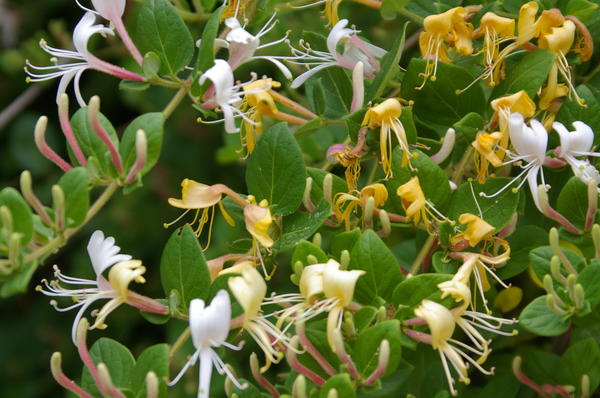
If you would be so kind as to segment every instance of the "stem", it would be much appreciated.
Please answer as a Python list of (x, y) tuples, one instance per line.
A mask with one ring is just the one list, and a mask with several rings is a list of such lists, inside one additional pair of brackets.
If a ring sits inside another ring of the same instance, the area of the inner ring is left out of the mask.
[(269, 116), (276, 119), (287, 122), (291, 124), (298, 125), (302, 125), (308, 122), (308, 120), (283, 112), (278, 112), (276, 113), (270, 113)]
[(296, 325), (296, 332), (299, 338), (300, 343), (306, 350), (317, 362), (326, 373), (331, 376), (335, 375), (337, 373), (333, 367), (314, 346), (308, 338), (305, 333), (304, 323), (300, 320)]
[(188, 326), (177, 339), (170, 349), (168, 356), (169, 361), (171, 360), (177, 351), (186, 341), (189, 337), (190, 335), (190, 327)]
[(150, 298), (142, 295), (133, 291), (129, 291), (127, 295), (129, 299), (126, 303), (143, 311), (156, 314), (165, 315), (169, 313), (169, 308)]
[(239, 205), (243, 208), (248, 204), (248, 202), (242, 198), (242, 197), (227, 186), (223, 184), (216, 184), (212, 187), (220, 191), (224, 194), (228, 196), (232, 199)]
[(399, 10), (398, 11), (399, 14), (411, 19), (418, 23), (422, 25), (424, 18), (418, 15), (407, 10), (404, 7)]
[(269, 93), (273, 98), (276, 102), (278, 102), (294, 111), (307, 117), (311, 119), (317, 118), (318, 116), (303, 106), (296, 102), (284, 96), (273, 90), (269, 90), (268, 94)]
[(467, 150), (465, 152), (453, 174), (451, 179), (455, 184), (459, 185), (466, 165), (473, 153), (474, 148), (470, 145)]
[(429, 252), (435, 241), (435, 237), (430, 234), (418, 254), (410, 270), (410, 274), (415, 275), (417, 274), (420, 266), (423, 261), (427, 256)]
[(163, 118), (168, 119), (180, 103), (187, 93), (189, 88), (187, 80), (180, 88), (164, 109), (162, 112)]

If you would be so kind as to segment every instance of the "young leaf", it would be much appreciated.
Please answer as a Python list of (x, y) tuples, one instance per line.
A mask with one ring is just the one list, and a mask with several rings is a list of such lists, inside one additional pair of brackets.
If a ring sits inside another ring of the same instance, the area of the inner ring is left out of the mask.
[[(33, 224), (33, 216), (32, 211), (19, 192), (13, 188), (8, 187), (0, 191), (0, 206), (6, 206), (10, 212), (12, 217), (12, 227), (14, 232), (22, 234), (21, 245), (27, 244), (32, 238), (34, 229)], [(0, 225), (3, 223), (0, 219)]]
[(155, 165), (160, 155), (162, 145), (164, 129), (164, 116), (159, 112), (142, 114), (131, 122), (124, 131), (119, 149), (122, 158), (125, 175), (126, 175), (136, 161), (136, 140), (137, 130), (142, 129), (146, 135), (147, 143), (147, 156), (146, 161), (141, 173), (145, 174)]
[(58, 182), (59, 186), (63, 189), (65, 196), (65, 215), (68, 227), (77, 227), (84, 221), (89, 207), (89, 184), (87, 172), (83, 167), (76, 167), (63, 175)]
[[(550, 264), (551, 258), (555, 255), (549, 246), (542, 246), (536, 248), (530, 252), (529, 256), (532, 270), (541, 282), (546, 274), (551, 274)], [(581, 271), (585, 266), (585, 259), (578, 254), (571, 250), (563, 247), (561, 249), (576, 270)]]
[(571, 323), (567, 320), (565, 321), (562, 317), (549, 309), (546, 303), (546, 295), (538, 297), (528, 304), (522, 312), (519, 318), (519, 324), (529, 331), (541, 336), (556, 336), (566, 331)]
[(591, 336), (575, 343), (570, 346), (561, 359), (561, 370), (558, 374), (559, 380), (566, 385), (571, 385), (575, 386), (576, 390), (575, 396), (581, 396), (581, 379), (584, 374), (589, 377), (589, 392), (597, 391), (597, 388), (600, 383), (600, 349), (597, 343)]
[(530, 98), (535, 98), (536, 93), (545, 81), (556, 56), (555, 54), (547, 50), (539, 49), (524, 56), (513, 69), (507, 72), (507, 78), (500, 83), (492, 92), (491, 98), (496, 98), (515, 93), (521, 90), (526, 91)]
[(4, 280), (0, 286), (0, 297), (4, 298), (12, 296), (16, 294), (23, 293), (26, 291), (33, 274), (37, 268), (38, 264), (36, 261), (32, 261), (14, 272), (5, 280)]
[(465, 136), (469, 142), (474, 141), (478, 132), (483, 129), (484, 125), (484, 121), (482, 117), (479, 113), (474, 112), (470, 112), (452, 126), (455, 130)]
[(577, 279), (577, 283), (583, 287), (585, 300), (589, 302), (592, 309), (600, 302), (600, 264), (596, 261), (591, 261), (593, 262), (582, 270)]
[(307, 256), (311, 255), (315, 257), (319, 263), (326, 263), (328, 259), (327, 255), (322, 249), (310, 242), (305, 240), (301, 240), (296, 246), (290, 264), (294, 264), (298, 261), (302, 262), (305, 266), (310, 265), (307, 261)]
[(249, 192), (255, 196), (257, 200), (267, 199), (274, 215), (288, 215), (295, 211), (299, 206), (302, 200), (306, 181), (306, 172), (302, 153), (295, 139), (285, 123), (279, 123), (267, 130), (260, 139), (254, 151), (249, 158), (246, 173), (246, 181)]
[(298, 242), (311, 236), (322, 226), (324, 221), (331, 215), (331, 208), (328, 202), (322, 200), (312, 212), (299, 212), (291, 215), (283, 219), (283, 232), (280, 238), (278, 239), (275, 247), (281, 250), (285, 250), (294, 247)]
[(188, 224), (182, 228), (177, 230), (172, 234), (163, 251), (160, 263), (160, 273), (162, 285), (166, 296), (169, 296), (171, 290), (176, 290), (181, 297), (183, 307), (187, 308), (190, 301), (195, 298), (199, 298), (206, 299), (211, 281), (206, 261), (199, 243), (192, 229)]
[(393, 293), (393, 297), (392, 302), (396, 305), (405, 305), (410, 307), (414, 307), (420, 304), (423, 299), (431, 299), (438, 298), (442, 295), (437, 285), (450, 279), (454, 276), (450, 274), (432, 274), (428, 273), (414, 276), (405, 280), (396, 287)]
[(399, 320), (394, 319), (382, 322), (375, 325), (364, 330), (359, 334), (355, 343), (352, 356), (360, 373), (365, 377), (371, 374), (377, 367), (380, 345), (382, 340), (387, 340), (390, 347), (390, 355), (387, 369), (384, 375), (390, 375), (395, 371), (401, 359), (401, 344), (400, 339), (401, 333)]
[(355, 269), (367, 271), (357, 282), (355, 296), (357, 300), (363, 303), (370, 303), (377, 295), (387, 300), (391, 300), (393, 291), (397, 284), (404, 279), (397, 261), (394, 255), (376, 233), (371, 230), (367, 230), (361, 236), (355, 244), (351, 252), (349, 269)]
[(169, 0), (146, 0), (138, 11), (135, 31), (136, 43), (142, 54), (153, 50), (160, 58), (160, 73), (172, 76), (187, 66), (193, 56), (194, 44), (191, 34), (186, 25)]
[(159, 344), (146, 348), (138, 358), (131, 378), (131, 389), (136, 393), (138, 398), (146, 397), (146, 390), (145, 379), (148, 372), (153, 371), (156, 375), (159, 381), (159, 393), (158, 397), (162, 398), (168, 396), (167, 386), (164, 380), (168, 378), (169, 370), (169, 346), (166, 344)]
[(215, 57), (214, 58), (215, 50), (215, 40), (217, 37), (222, 13), (226, 6), (224, 4), (212, 13), (205, 26), (202, 34), (195, 67), (195, 72), (201, 73), (213, 66)]
[(319, 398), (329, 398), (329, 391), (333, 389), (337, 390), (337, 397), (352, 398), (356, 398), (355, 390), (354, 386), (350, 377), (347, 373), (343, 373), (335, 375), (329, 378), (321, 388), (319, 395)]
[[(102, 337), (91, 346), (90, 355), (95, 364), (104, 363), (108, 368), (113, 384), (120, 389), (129, 388), (132, 374), (135, 366), (135, 361), (128, 348), (116, 341), (106, 337)], [(84, 366), (82, 376), (82, 381), (81, 385), (83, 389), (91, 393), (95, 396), (102, 396), (99, 391), (88, 369)]]

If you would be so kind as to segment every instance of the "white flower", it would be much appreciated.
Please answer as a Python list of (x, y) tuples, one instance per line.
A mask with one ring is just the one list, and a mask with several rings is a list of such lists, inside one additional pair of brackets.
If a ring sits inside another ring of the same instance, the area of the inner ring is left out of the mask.
[(238, 108), (242, 105), (244, 95), (269, 90), (271, 86), (267, 85), (262, 89), (257, 89), (244, 91), (242, 87), (257, 79), (254, 74), (250, 81), (238, 84), (234, 84), (234, 78), (232, 69), (228, 62), (221, 59), (216, 59), (215, 64), (200, 76), (199, 81), (201, 85), (208, 79), (214, 84), (211, 88), (214, 93), (212, 97), (201, 106), (206, 109), (211, 109), (218, 106), (223, 113), (224, 118), (212, 122), (219, 122), (224, 120), (226, 133), (235, 133), (239, 131), (235, 123), (235, 117), (241, 117), (247, 122), (251, 124), (256, 124), (245, 113)]
[(229, 63), (232, 69), (236, 69), (239, 66), (249, 61), (256, 59), (264, 59), (269, 61), (279, 68), (286, 78), (291, 79), (292, 75), (288, 68), (275, 57), (271, 56), (257, 56), (253, 54), (257, 51), (283, 42), (287, 39), (287, 33), (283, 38), (261, 45), (260, 38), (265, 35), (275, 27), (278, 21), (274, 21), (275, 13), (259, 31), (256, 35), (252, 35), (244, 29), (236, 18), (227, 18), (224, 23), (230, 30), (226, 36), (225, 42), (229, 52)]
[(553, 129), (557, 131), (560, 137), (561, 146), (556, 151), (556, 155), (562, 158), (568, 162), (575, 176), (579, 178), (586, 184), (591, 180), (598, 184), (600, 183), (600, 175), (598, 171), (587, 159), (583, 160), (577, 159), (578, 156), (600, 156), (600, 153), (591, 151), (594, 139), (594, 132), (588, 125), (580, 121), (576, 121), (572, 123), (575, 130), (570, 132), (562, 123), (556, 122), (553, 123)]
[[(86, 12), (74, 29), (73, 36), (73, 44), (76, 51), (55, 48), (48, 45), (45, 40), (40, 40), (40, 45), (43, 50), (52, 56), (51, 61), (55, 64), (51, 66), (35, 66), (27, 61), (25, 70), (28, 75), (27, 82), (47, 81), (61, 76), (56, 98), (57, 104), (69, 84), (74, 78), (75, 93), (79, 104), (83, 108), (86, 104), (81, 94), (79, 83), (82, 73), (88, 69), (94, 69), (124, 79), (136, 81), (144, 81), (143, 77), (119, 67), (106, 62), (96, 57), (89, 52), (87, 47), (90, 39), (94, 34), (109, 35), (114, 35), (113, 30), (101, 24), (94, 24), (96, 18), (93, 12)], [(58, 62), (63, 59), (63, 63)]]
[[(105, 238), (102, 231), (97, 230), (92, 235), (87, 247), (88, 252), (97, 280), (91, 280), (66, 276), (62, 274), (57, 266), (54, 267), (57, 280), (49, 282), (43, 279), (44, 288), (40, 285), (35, 289), (48, 296), (55, 297), (70, 297), (76, 304), (60, 309), (55, 301), (50, 301), (57, 311), (65, 312), (75, 308), (79, 308), (72, 327), (72, 337), (75, 344), (77, 326), (87, 308), (96, 301), (102, 299), (111, 299), (98, 313), (96, 321), (90, 328), (105, 328), (104, 320), (108, 314), (121, 304), (127, 301), (128, 285), (132, 280), (142, 284), (145, 280), (142, 276), (145, 270), (140, 261), (131, 260), (131, 255), (119, 254), (120, 248), (116, 245), (113, 237)], [(61, 283), (69, 285), (80, 285), (82, 288), (72, 289), (64, 288)], [(107, 280), (102, 274), (107, 268), (111, 268)]]
[[(375, 75), (372, 74), (380, 69), (379, 62), (375, 59), (384, 56), (386, 51), (380, 48), (365, 42), (356, 36), (360, 31), (354, 29), (346, 28), (348, 21), (347, 19), (342, 19), (333, 27), (327, 38), (327, 44), (328, 52), (314, 50), (308, 45), (303, 42), (300, 42), (301, 49), (291, 48), (293, 56), (286, 58), (291, 62), (312, 67), (308, 71), (300, 75), (292, 82), (291, 87), (296, 88), (300, 86), (309, 78), (321, 70), (333, 66), (340, 66), (347, 69), (352, 70), (359, 61), (363, 63), (365, 76), (371, 78)], [(343, 53), (338, 53), (337, 48), (339, 43), (343, 43)]]
[(124, 12), (126, 4), (126, 0), (91, 0), (94, 9), (90, 9), (82, 5), (79, 0), (75, 0), (79, 7), (86, 11), (95, 13), (110, 21), (117, 18), (121, 18)]
[(214, 297), (209, 306), (205, 307), (204, 300), (194, 299), (190, 302), (189, 313), (190, 334), (196, 350), (175, 378), (169, 383), (169, 387), (177, 383), (190, 366), (193, 366), (200, 358), (199, 381), (198, 398), (209, 398), (210, 385), (213, 363), (220, 374), (226, 374), (239, 388), (243, 388), (237, 381), (213, 349), (222, 346), (237, 350), (238, 348), (225, 342), (229, 332), (231, 317), (231, 306), (229, 294), (224, 290), (220, 290)]
[(527, 181), (536, 206), (543, 214), (544, 211), (541, 206), (538, 191), (538, 175), (541, 174), (541, 178), (542, 184), (546, 187), (542, 168), (546, 155), (548, 135), (543, 125), (538, 121), (533, 118), (530, 122), (530, 128), (525, 124), (523, 116), (519, 113), (511, 113), (509, 120), (509, 133), (512, 144), (517, 153), (506, 151), (511, 160), (502, 164), (505, 165), (516, 162), (525, 162), (525, 164), (521, 164), (522, 171), (506, 185), (497, 192), (491, 195), (486, 195), (482, 193), (482, 196), (489, 198), (495, 197), (509, 187), (518, 179), (525, 175), (524, 179), (516, 188), (517, 191)]

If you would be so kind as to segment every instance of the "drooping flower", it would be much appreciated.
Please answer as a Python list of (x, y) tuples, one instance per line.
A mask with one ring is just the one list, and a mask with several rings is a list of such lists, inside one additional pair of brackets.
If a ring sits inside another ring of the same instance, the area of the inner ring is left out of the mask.
[(198, 226), (195, 230), (196, 235), (200, 236), (206, 224), (209, 223), (209, 231), (208, 242), (210, 243), (212, 228), (212, 223), (214, 219), (214, 206), (218, 204), (222, 214), (229, 225), (234, 225), (234, 221), (226, 211), (221, 201), (223, 192), (218, 186), (211, 186), (185, 178), (181, 183), (182, 191), (182, 199), (173, 198), (169, 198), (168, 201), (171, 206), (186, 210), (183, 214), (174, 221), (164, 225), (165, 228), (178, 221), (191, 210), (197, 210), (194, 219), (189, 225), (193, 225), (198, 221)]
[[(27, 82), (34, 82), (44, 81), (61, 77), (55, 100), (59, 103), (61, 96), (66, 90), (73, 79), (76, 97), (80, 106), (87, 106), (81, 93), (79, 83), (82, 73), (90, 68), (124, 79), (135, 81), (144, 81), (144, 77), (102, 60), (90, 53), (88, 49), (88, 43), (91, 37), (96, 34), (107, 35), (114, 35), (113, 30), (101, 24), (94, 24), (96, 18), (93, 12), (86, 12), (74, 29), (73, 36), (73, 44), (76, 51), (55, 48), (50, 46), (42, 39), (39, 44), (43, 50), (52, 56), (51, 61), (55, 64), (51, 66), (35, 66), (27, 61), (25, 70), (28, 75)], [(65, 62), (59, 64), (59, 59)]]
[[(89, 257), (96, 276), (96, 280), (91, 280), (67, 276), (61, 273), (58, 267), (54, 266), (56, 280), (50, 281), (42, 280), (43, 286), (37, 286), (36, 289), (45, 295), (52, 297), (69, 297), (76, 303), (64, 308), (60, 308), (54, 300), (50, 302), (59, 312), (68, 311), (72, 309), (79, 308), (72, 327), (72, 339), (75, 344), (77, 326), (88, 307), (98, 300), (105, 299), (111, 300), (104, 305), (97, 315), (96, 321), (89, 329), (97, 328), (102, 329), (106, 327), (105, 320), (108, 315), (121, 304), (126, 303), (130, 298), (128, 286), (131, 282), (144, 283), (145, 267), (137, 260), (131, 260), (131, 255), (119, 254), (120, 248), (116, 245), (113, 237), (105, 238), (103, 232), (98, 230), (93, 233), (87, 247)], [(71, 289), (63, 287), (60, 283), (68, 285), (79, 285), (81, 288)], [(103, 276), (103, 272), (110, 268), (108, 280)]]
[(255, 36), (246, 31), (241, 25), (237, 18), (226, 18), (225, 25), (230, 29), (225, 38), (229, 54), (228, 62), (232, 70), (243, 64), (252, 60), (263, 59), (270, 61), (283, 73), (286, 78), (291, 79), (292, 75), (288, 68), (274, 56), (266, 56), (255, 55), (256, 51), (282, 43), (287, 40), (287, 33), (283, 38), (260, 45), (260, 38), (269, 32), (276, 26), (275, 13), (259, 31)]
[(577, 157), (586, 156), (592, 156), (599, 157), (600, 153), (591, 151), (594, 140), (594, 132), (588, 125), (580, 121), (576, 121), (572, 124), (575, 130), (570, 132), (562, 123), (556, 122), (553, 123), (553, 129), (557, 131), (560, 137), (560, 146), (556, 151), (557, 156), (567, 161), (571, 168), (574, 175), (582, 180), (586, 185), (590, 180), (598, 184), (600, 183), (600, 174), (596, 168), (586, 159), (577, 159)]
[[(511, 113), (518, 113), (522, 115), (526, 118), (531, 118), (535, 114), (536, 108), (535, 104), (528, 95), (526, 91), (522, 90), (516, 93), (495, 99), (491, 103), (491, 108), (495, 111), (494, 120), (498, 120), (499, 130), (501, 137), (499, 141), (499, 146), (502, 148), (508, 148), (510, 134), (509, 133), (509, 120)], [(496, 149), (496, 155), (500, 160), (504, 160), (505, 152), (503, 149)]]
[(379, 104), (368, 109), (362, 122), (362, 126), (367, 126), (371, 129), (380, 128), (380, 152), (382, 168), (387, 178), (393, 177), (393, 173), (391, 167), (391, 157), (393, 148), (392, 137), (392, 132), (394, 133), (403, 152), (402, 167), (410, 163), (410, 159), (411, 155), (405, 130), (399, 118), (402, 112), (402, 107), (397, 98), (390, 98)]
[(269, 321), (263, 314), (261, 310), (267, 289), (267, 285), (262, 277), (255, 267), (246, 262), (240, 264), (236, 270), (242, 275), (230, 277), (227, 282), (230, 290), (244, 310), (244, 317), (242, 327), (253, 338), (264, 353), (266, 358), (266, 364), (261, 371), (266, 371), (272, 363), (277, 363), (284, 357), (283, 353), (277, 349), (277, 343), (289, 346), (289, 338), (278, 328)]
[(420, 185), (418, 177), (414, 176), (406, 183), (398, 187), (397, 194), (401, 199), (407, 217), (411, 218), (416, 226), (421, 220), (429, 230), (431, 220), (440, 221), (447, 219), (439, 211), (435, 209), (434, 205), (426, 199)]
[(464, 225), (466, 225), (466, 230), (453, 238), (456, 240), (466, 239), (469, 243), (470, 246), (475, 246), (483, 240), (489, 239), (495, 231), (495, 228), (479, 217), (470, 213), (464, 213), (459, 216), (459, 222)]
[(340, 193), (335, 202), (333, 209), (338, 222), (344, 222), (346, 230), (350, 231), (350, 217), (353, 212), (355, 212), (358, 206), (365, 210), (368, 199), (373, 197), (373, 207), (376, 208), (382, 207), (389, 196), (384, 184), (376, 183), (367, 186), (363, 188), (358, 196), (348, 193)]
[(477, 173), (477, 179), (479, 183), (484, 184), (488, 173), (490, 164), (495, 167), (501, 167), (503, 163), (497, 153), (498, 149), (497, 147), (502, 137), (502, 133), (498, 132), (490, 133), (481, 132), (477, 134), (475, 141), (471, 144), (476, 151), (473, 157), (475, 166)]
[(468, 10), (463, 7), (455, 7), (443, 13), (434, 15), (430, 15), (425, 18), (423, 22), (424, 30), (419, 37), (419, 44), (422, 57), (426, 60), (425, 70), (423, 74), (423, 82), (418, 89), (421, 89), (429, 79), (436, 81), (437, 65), (440, 60), (447, 63), (452, 61), (448, 54), (449, 47), (452, 47), (459, 53), (463, 55), (471, 55), (473, 50), (471, 36), (474, 27), (464, 19), (468, 16)]
[(498, 195), (510, 186), (521, 177), (526, 176), (516, 188), (517, 191), (527, 181), (537, 209), (544, 213), (540, 203), (538, 189), (538, 177), (541, 173), (541, 180), (544, 187), (546, 186), (542, 167), (546, 156), (546, 152), (548, 137), (546, 130), (540, 122), (534, 119), (530, 121), (530, 128), (525, 124), (523, 116), (519, 113), (512, 113), (509, 120), (510, 140), (517, 153), (507, 152), (511, 160), (504, 163), (505, 165), (516, 162), (523, 162), (526, 164), (521, 164), (522, 171), (507, 184), (495, 193), (491, 195), (481, 194), (483, 197), (491, 198)]
[[(343, 19), (336, 23), (330, 32), (327, 38), (327, 46), (328, 52), (314, 50), (307, 44), (301, 41), (299, 49), (291, 47), (293, 56), (284, 58), (290, 62), (308, 66), (309, 70), (299, 76), (292, 82), (291, 87), (296, 88), (302, 85), (306, 80), (325, 68), (333, 66), (339, 66), (352, 71), (359, 61), (363, 63), (365, 77), (371, 78), (374, 77), (374, 72), (379, 71), (380, 65), (376, 58), (380, 58), (387, 53), (386, 51), (362, 40), (356, 34), (361, 31), (345, 27), (349, 24), (347, 19)], [(337, 50), (339, 43), (343, 43), (344, 51), (340, 54)]]
[(222, 346), (237, 350), (238, 348), (225, 342), (229, 332), (231, 317), (231, 305), (229, 295), (226, 290), (220, 290), (215, 296), (209, 305), (205, 306), (204, 299), (193, 299), (189, 306), (189, 317), (190, 333), (193, 344), (196, 350), (175, 378), (170, 382), (169, 386), (176, 384), (185, 373), (189, 367), (195, 365), (196, 361), (200, 359), (198, 398), (209, 398), (210, 385), (213, 363), (219, 374), (225, 374), (239, 388), (243, 388), (213, 349)]
[(257, 204), (253, 196), (248, 197), (249, 204), (244, 207), (244, 217), (247, 230), (252, 236), (262, 247), (269, 248), (274, 244), (273, 240), (269, 234), (269, 229), (273, 221), (272, 215), (268, 206), (268, 201), (264, 199)]

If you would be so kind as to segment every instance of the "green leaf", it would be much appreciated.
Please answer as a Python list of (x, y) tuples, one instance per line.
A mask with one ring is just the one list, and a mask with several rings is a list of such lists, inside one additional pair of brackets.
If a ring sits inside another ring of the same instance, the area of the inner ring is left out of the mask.
[(556, 336), (563, 333), (568, 329), (570, 322), (565, 320), (559, 315), (551, 311), (546, 304), (546, 296), (540, 296), (535, 299), (525, 307), (519, 318), (519, 323), (527, 330), (541, 336)]
[(151, 84), (146, 82), (141, 82), (126, 80), (121, 80), (119, 83), (119, 90), (128, 91), (144, 91), (151, 87)]
[[(205, 26), (202, 34), (194, 71), (194, 76), (204, 72), (214, 65), (215, 55), (215, 39), (217, 38), (219, 27), (221, 20), (221, 15), (226, 6), (225, 4), (212, 13)], [(199, 86), (198, 79), (194, 79), (192, 86), (192, 93), (197, 96), (201, 96), (203, 93)], [(210, 83), (206, 82), (203, 86), (204, 89), (209, 88)]]
[(578, 177), (571, 177), (561, 190), (557, 202), (557, 211), (565, 217), (577, 227), (579, 228), (583, 228), (586, 218), (588, 206), (587, 189), (587, 185), (581, 181)]
[(172, 76), (187, 66), (193, 56), (194, 48), (194, 42), (190, 32), (175, 8), (168, 0), (146, 0), (139, 9), (137, 14), (135, 31), (136, 43), (139, 49), (143, 54), (153, 50), (160, 58), (160, 73)]
[(534, 99), (538, 90), (546, 80), (551, 67), (557, 55), (547, 50), (539, 49), (529, 53), (522, 58), (515, 67), (507, 72), (507, 78), (500, 83), (492, 92), (491, 98), (496, 98), (512, 94), (522, 90), (526, 91), (530, 98)]
[(275, 247), (282, 251), (295, 246), (298, 242), (311, 236), (322, 226), (324, 221), (331, 215), (331, 207), (327, 201), (322, 200), (312, 212), (298, 212), (283, 219), (283, 232), (281, 236), (277, 241)]
[(413, 112), (418, 120), (438, 133), (442, 137), (448, 128), (461, 119), (470, 112), (483, 113), (487, 103), (481, 84), (477, 83), (460, 95), (456, 94), (457, 90), (465, 89), (475, 78), (465, 68), (458, 65), (440, 62), (438, 65), (437, 80), (433, 82), (429, 80), (421, 90), (415, 89), (421, 85), (423, 78), (420, 74), (424, 71), (426, 61), (421, 59), (413, 58), (410, 62), (403, 80), (401, 90), (401, 96), (408, 100), (414, 100)]
[(140, 116), (133, 120), (124, 131), (119, 149), (122, 158), (125, 176), (127, 174), (135, 162), (136, 158), (136, 140), (137, 130), (142, 129), (146, 135), (147, 143), (147, 159), (141, 173), (145, 174), (155, 165), (160, 155), (163, 138), (164, 118), (161, 112), (156, 112), (152, 113), (147, 113)]
[(588, 0), (569, 0), (566, 6), (565, 15), (571, 15), (577, 17), (581, 21), (585, 23), (592, 15), (596, 10), (600, 6), (596, 3), (592, 2)]
[(406, 31), (409, 22), (405, 22), (403, 29), (402, 34), (396, 37), (390, 49), (382, 59), (381, 64), (381, 70), (377, 73), (375, 78), (369, 86), (366, 92), (365, 99), (366, 103), (378, 97), (381, 97), (389, 82), (398, 66), (404, 46)]
[(335, 175), (323, 170), (315, 168), (306, 167), (307, 176), (312, 178), (313, 180), (311, 192), (311, 198), (313, 203), (317, 203), (321, 201), (324, 197), (323, 192), (323, 183), (326, 175), (331, 174), (332, 178), (332, 186), (331, 199), (335, 198), (336, 195), (341, 192), (347, 192), (348, 190), (346, 182), (341, 178)]
[(327, 254), (319, 247), (310, 242), (305, 240), (301, 240), (296, 246), (290, 264), (294, 264), (299, 261), (303, 263), (305, 266), (310, 264), (307, 261), (307, 256), (311, 255), (315, 257), (319, 263), (326, 263), (328, 260)]
[(293, 213), (299, 206), (302, 201), (306, 180), (305, 166), (301, 150), (289, 129), (286, 123), (279, 123), (267, 130), (260, 139), (255, 149), (248, 159), (248, 166), (246, 172), (246, 181), (249, 192), (255, 196), (258, 202), (263, 199), (267, 199), (274, 215), (287, 215)]
[(378, 309), (372, 306), (362, 306), (361, 309), (354, 313), (353, 318), (356, 329), (359, 332), (368, 327), (375, 319), (378, 313)]
[(357, 240), (361, 237), (360, 229), (356, 228), (352, 230), (336, 234), (332, 239), (331, 246), (331, 253), (339, 259), (340, 255), (343, 250), (348, 250), (349, 253), (354, 246)]
[(366, 329), (359, 334), (355, 343), (352, 355), (359, 371), (363, 377), (367, 377), (376, 369), (379, 355), (379, 348), (382, 340), (386, 339), (390, 347), (390, 356), (385, 375), (389, 375), (395, 371), (401, 359), (401, 344), (400, 339), (401, 333), (399, 320), (394, 319), (382, 322)]
[(63, 175), (57, 184), (63, 189), (65, 196), (65, 216), (67, 220), (67, 226), (72, 228), (78, 226), (85, 220), (89, 205), (90, 200), (89, 195), (89, 185), (87, 172), (85, 168), (81, 167), (76, 167)]
[(160, 273), (162, 285), (166, 296), (170, 295), (171, 290), (176, 290), (181, 297), (183, 307), (187, 308), (191, 300), (195, 298), (207, 299), (211, 279), (203, 252), (193, 231), (189, 225), (186, 225), (182, 228), (177, 230), (172, 234), (163, 251), (160, 263)]
[(351, 253), (349, 269), (364, 270), (366, 273), (359, 278), (355, 292), (355, 296), (361, 303), (370, 303), (377, 295), (387, 300), (391, 300), (394, 289), (398, 283), (402, 281), (404, 277), (400, 271), (400, 267), (394, 255), (376, 233), (371, 230), (366, 230), (357, 241), (352, 249)]
[(527, 269), (530, 263), (530, 259), (529, 254), (531, 250), (548, 243), (548, 234), (546, 230), (534, 225), (524, 225), (517, 228), (507, 239), (511, 249), (510, 258), (504, 266), (496, 269), (496, 273), (498, 277), (504, 280), (514, 276)]
[(356, 398), (355, 390), (354, 386), (350, 377), (347, 373), (342, 373), (334, 376), (330, 377), (320, 389), (319, 398), (328, 398), (330, 390), (335, 389), (337, 392), (337, 397), (352, 398)]
[(136, 394), (138, 398), (146, 397), (146, 392), (145, 379), (148, 372), (153, 371), (156, 375), (159, 381), (159, 392), (158, 397), (167, 397), (168, 393), (167, 386), (164, 380), (168, 378), (169, 370), (169, 346), (166, 344), (159, 344), (146, 348), (138, 358), (131, 379), (131, 388)]
[(29, 283), (38, 265), (37, 261), (32, 261), (14, 272), (5, 280), (1, 283), (0, 290), (0, 297), (5, 298), (17, 294), (26, 292)]
[(160, 70), (161, 58), (154, 52), (150, 51), (145, 54), (143, 58), (143, 62), (142, 66), (143, 72), (145, 77), (149, 79), (156, 78)]
[(575, 386), (576, 390), (575, 396), (581, 396), (581, 379), (584, 374), (589, 376), (589, 392), (595, 392), (600, 382), (600, 348), (594, 339), (590, 337), (572, 344), (561, 358), (561, 370), (558, 374), (559, 381), (567, 385)]
[[(565, 99), (557, 114), (556, 120), (563, 123), (567, 128), (571, 129), (571, 124), (575, 121), (582, 121), (591, 127), (593, 131), (597, 132), (600, 131), (600, 104), (598, 100), (587, 85), (579, 85), (576, 90), (578, 94), (585, 102), (585, 107), (583, 107), (576, 102), (578, 101)], [(594, 143), (597, 146), (600, 142), (600, 134), (595, 134)]]
[[(550, 246), (545, 246), (541, 247), (538, 247), (532, 250), (529, 255), (533, 272), (538, 277), (540, 281), (543, 281), (544, 275), (551, 274), (550, 265), (550, 261), (554, 254)], [(577, 271), (581, 271), (585, 265), (585, 259), (573, 251), (563, 247), (561, 249)]]
[[(0, 206), (6, 206), (12, 215), (12, 228), (14, 232), (22, 234), (21, 245), (26, 245), (32, 238), (34, 229), (33, 226), (33, 216), (32, 211), (19, 192), (13, 188), (8, 187), (0, 191)], [(6, 237), (7, 241), (10, 237)], [(2, 223), (0, 219), (0, 225)]]
[(465, 114), (465, 116), (453, 125), (453, 127), (456, 131), (460, 133), (470, 142), (474, 141), (478, 132), (483, 130), (484, 125), (484, 121), (482, 117), (479, 113), (472, 112)]
[(298, 139), (307, 137), (323, 128), (328, 126), (327, 120), (320, 117), (317, 117), (303, 124), (297, 128), (294, 132), (294, 136)]
[[(93, 157), (98, 161), (101, 171), (108, 174), (114, 175), (115, 169), (107, 147), (104, 143), (97, 135), (91, 126), (89, 120), (87, 107), (83, 107), (78, 109), (71, 118), (71, 125), (76, 139), (80, 146), (82, 151), (86, 158)], [(105, 129), (114, 145), (118, 148), (119, 142), (115, 129), (107, 118), (103, 114), (99, 113), (98, 117), (101, 124)], [(74, 164), (79, 164), (70, 149), (69, 153), (71, 160)]]
[(414, 307), (420, 304), (423, 299), (439, 298), (441, 294), (437, 285), (450, 279), (454, 276), (450, 274), (432, 274), (428, 273), (414, 276), (405, 280), (396, 287), (393, 293), (393, 297), (392, 302), (396, 305), (405, 305), (410, 307)]
[(489, 195), (496, 193), (510, 181), (510, 178), (488, 178), (484, 184), (480, 184), (475, 182), (466, 182), (460, 185), (453, 194), (448, 212), (448, 218), (458, 221), (459, 216), (464, 213), (470, 213), (483, 218), (488, 223), (499, 231), (510, 221), (517, 209), (519, 201), (519, 193), (514, 193), (509, 189), (492, 198), (487, 198), (479, 195), (482, 192)]
[(584, 268), (577, 278), (577, 283), (583, 287), (585, 293), (584, 297), (587, 302), (588, 300), (592, 309), (600, 302), (600, 263), (596, 262), (592, 262), (591, 264)]
[[(135, 361), (128, 348), (116, 341), (105, 337), (100, 337), (92, 346), (90, 350), (90, 356), (95, 364), (104, 363), (107, 367), (114, 385), (120, 389), (128, 388), (130, 384), (133, 371), (135, 365)], [(82, 381), (81, 385), (83, 389), (99, 397), (101, 395), (88, 369), (84, 366), (82, 376)]]

